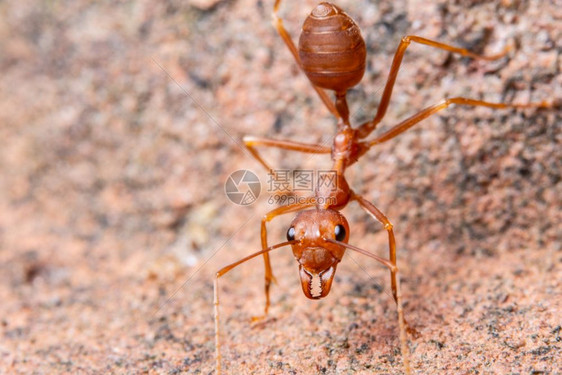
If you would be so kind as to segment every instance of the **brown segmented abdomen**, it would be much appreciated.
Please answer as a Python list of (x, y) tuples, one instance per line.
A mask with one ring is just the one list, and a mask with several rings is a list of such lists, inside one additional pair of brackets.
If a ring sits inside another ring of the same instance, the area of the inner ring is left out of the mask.
[(311, 13), (304, 22), (298, 48), (302, 67), (306, 75), (314, 85), (339, 92), (344, 92), (361, 81), (365, 70), (366, 58), (366, 47), (358, 26), (348, 15), (335, 5), (328, 3), (320, 3)]

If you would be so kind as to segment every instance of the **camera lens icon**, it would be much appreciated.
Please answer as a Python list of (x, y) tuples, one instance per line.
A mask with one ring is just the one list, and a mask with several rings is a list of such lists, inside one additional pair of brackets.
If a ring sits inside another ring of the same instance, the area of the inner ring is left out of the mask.
[(242, 205), (243, 206), (253, 204), (257, 199), (261, 191), (261, 184), (256, 174), (248, 170), (238, 170), (229, 175), (225, 183), (225, 192), (230, 201), (238, 205)]

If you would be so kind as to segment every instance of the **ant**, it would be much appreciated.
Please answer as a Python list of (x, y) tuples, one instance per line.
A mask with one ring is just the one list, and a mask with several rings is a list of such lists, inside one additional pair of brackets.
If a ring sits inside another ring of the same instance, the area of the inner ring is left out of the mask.
[[(221, 367), (219, 332), (219, 278), (237, 266), (255, 257), (263, 255), (265, 266), (265, 305), (264, 314), (267, 315), (270, 304), (269, 291), (274, 278), (269, 256), (270, 251), (290, 245), (299, 266), (299, 272), (303, 293), (310, 299), (318, 299), (326, 297), (330, 291), (337, 267), (346, 250), (354, 251), (378, 261), (390, 270), (392, 295), (397, 306), (400, 342), (405, 374), (411, 374), (409, 353), (407, 343), (407, 334), (417, 335), (416, 329), (409, 327), (404, 317), (399, 275), (396, 258), (396, 243), (392, 223), (377, 207), (350, 188), (345, 177), (345, 170), (374, 146), (392, 139), (432, 115), (454, 104), (469, 106), (481, 106), (499, 109), (510, 108), (550, 108), (553, 104), (546, 102), (522, 104), (494, 103), (462, 97), (447, 98), (437, 104), (427, 107), (372, 139), (366, 140), (385, 116), (399, 69), (406, 50), (411, 43), (416, 43), (477, 59), (495, 60), (505, 56), (509, 49), (494, 56), (481, 56), (467, 50), (413, 35), (403, 37), (395, 53), (380, 102), (374, 118), (354, 128), (350, 123), (350, 115), (346, 98), (347, 91), (360, 82), (365, 72), (366, 60), (366, 46), (358, 26), (352, 18), (334, 4), (323, 2), (316, 6), (304, 22), (297, 49), (277, 13), (282, 0), (276, 0), (273, 9), (273, 23), (298, 65), (308, 78), (324, 104), (337, 120), (337, 131), (331, 147), (318, 144), (309, 144), (286, 140), (279, 140), (250, 136), (245, 136), (242, 141), (253, 156), (271, 175), (276, 176), (274, 170), (265, 162), (256, 149), (258, 147), (274, 147), (287, 150), (316, 154), (331, 154), (335, 176), (335, 186), (317, 186), (313, 196), (305, 198), (301, 201), (276, 208), (264, 215), (261, 221), (261, 250), (219, 270), (216, 274), (214, 286), (216, 360), (216, 373), (220, 375)], [(389, 258), (385, 259), (365, 250), (349, 244), (349, 224), (340, 211), (351, 201), (357, 202), (362, 209), (383, 225), (388, 234)], [(287, 241), (268, 247), (266, 224), (278, 216), (298, 212), (287, 232)], [(335, 102), (331, 100), (325, 90), (335, 91)]]

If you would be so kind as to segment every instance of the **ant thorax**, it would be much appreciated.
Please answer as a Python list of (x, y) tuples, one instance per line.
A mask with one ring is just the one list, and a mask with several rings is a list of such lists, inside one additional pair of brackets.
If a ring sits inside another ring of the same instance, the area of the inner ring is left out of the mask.
[(335, 173), (332, 180), (328, 183), (321, 184), (317, 185), (315, 193), (317, 207), (323, 209), (327, 209), (342, 210), (350, 201), (352, 192), (343, 174), (339, 173)]
[(364, 154), (368, 149), (362, 141), (360, 143), (356, 128), (354, 129), (347, 125), (340, 129), (334, 138), (332, 150), (332, 158), (334, 162), (334, 169), (338, 171), (339, 174), (344, 174), (345, 168), (356, 162), (360, 156)]

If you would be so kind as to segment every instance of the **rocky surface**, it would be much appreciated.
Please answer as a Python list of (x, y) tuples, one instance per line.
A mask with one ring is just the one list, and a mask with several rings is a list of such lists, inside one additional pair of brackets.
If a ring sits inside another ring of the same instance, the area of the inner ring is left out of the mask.
[[(3, 141), (0, 151), (0, 373), (164, 373), (208, 374), (214, 372), (213, 275), (218, 269), (259, 249), (259, 219), (269, 209), (266, 172), (239, 145), (243, 134), (330, 143), (335, 123), (298, 69), (270, 22), (271, 1), (242, 0), (234, 1), (109, 2), (13, 1), (0, 2), (0, 134)], [(417, 374), (559, 374), (562, 367), (561, 318), (562, 249), (561, 110), (494, 110), (454, 107), (373, 150), (348, 172), (349, 183), (386, 213), (395, 226), (407, 319), (422, 333), (420, 338), (409, 340), (413, 365)], [(455, 96), (522, 102), (562, 98), (562, 7), (555, 1), (349, 1), (338, 2), (361, 26), (368, 48), (368, 70), (362, 83), (348, 95), (355, 125), (374, 114), (395, 48), (403, 35), (416, 34), (492, 55), (513, 44), (508, 57), (492, 62), (476, 61), (417, 45), (409, 47), (382, 129), (443, 98)], [(271, 254), (278, 284), (273, 286), (271, 312), (265, 321), (249, 323), (264, 308), (262, 262), (258, 258), (230, 272), (221, 279), (223, 365), (227, 374), (299, 374), (402, 373), (395, 307), (389, 293), (388, 272), (379, 265), (352, 254), (345, 256), (328, 299), (308, 301), (300, 289), (296, 263), (287, 249)], [(353, 204), (343, 210), (352, 226), (351, 243), (386, 256), (386, 232)], [(251, 206), (235, 206), (224, 195), (224, 181), (237, 169), (253, 169), (264, 184), (259, 200)], [(328, 168), (329, 158), (266, 150), (263, 155), (277, 168)], [(294, 39), (313, 2), (285, 1), (281, 12)], [(290, 216), (271, 223), (270, 243), (282, 241)]]

